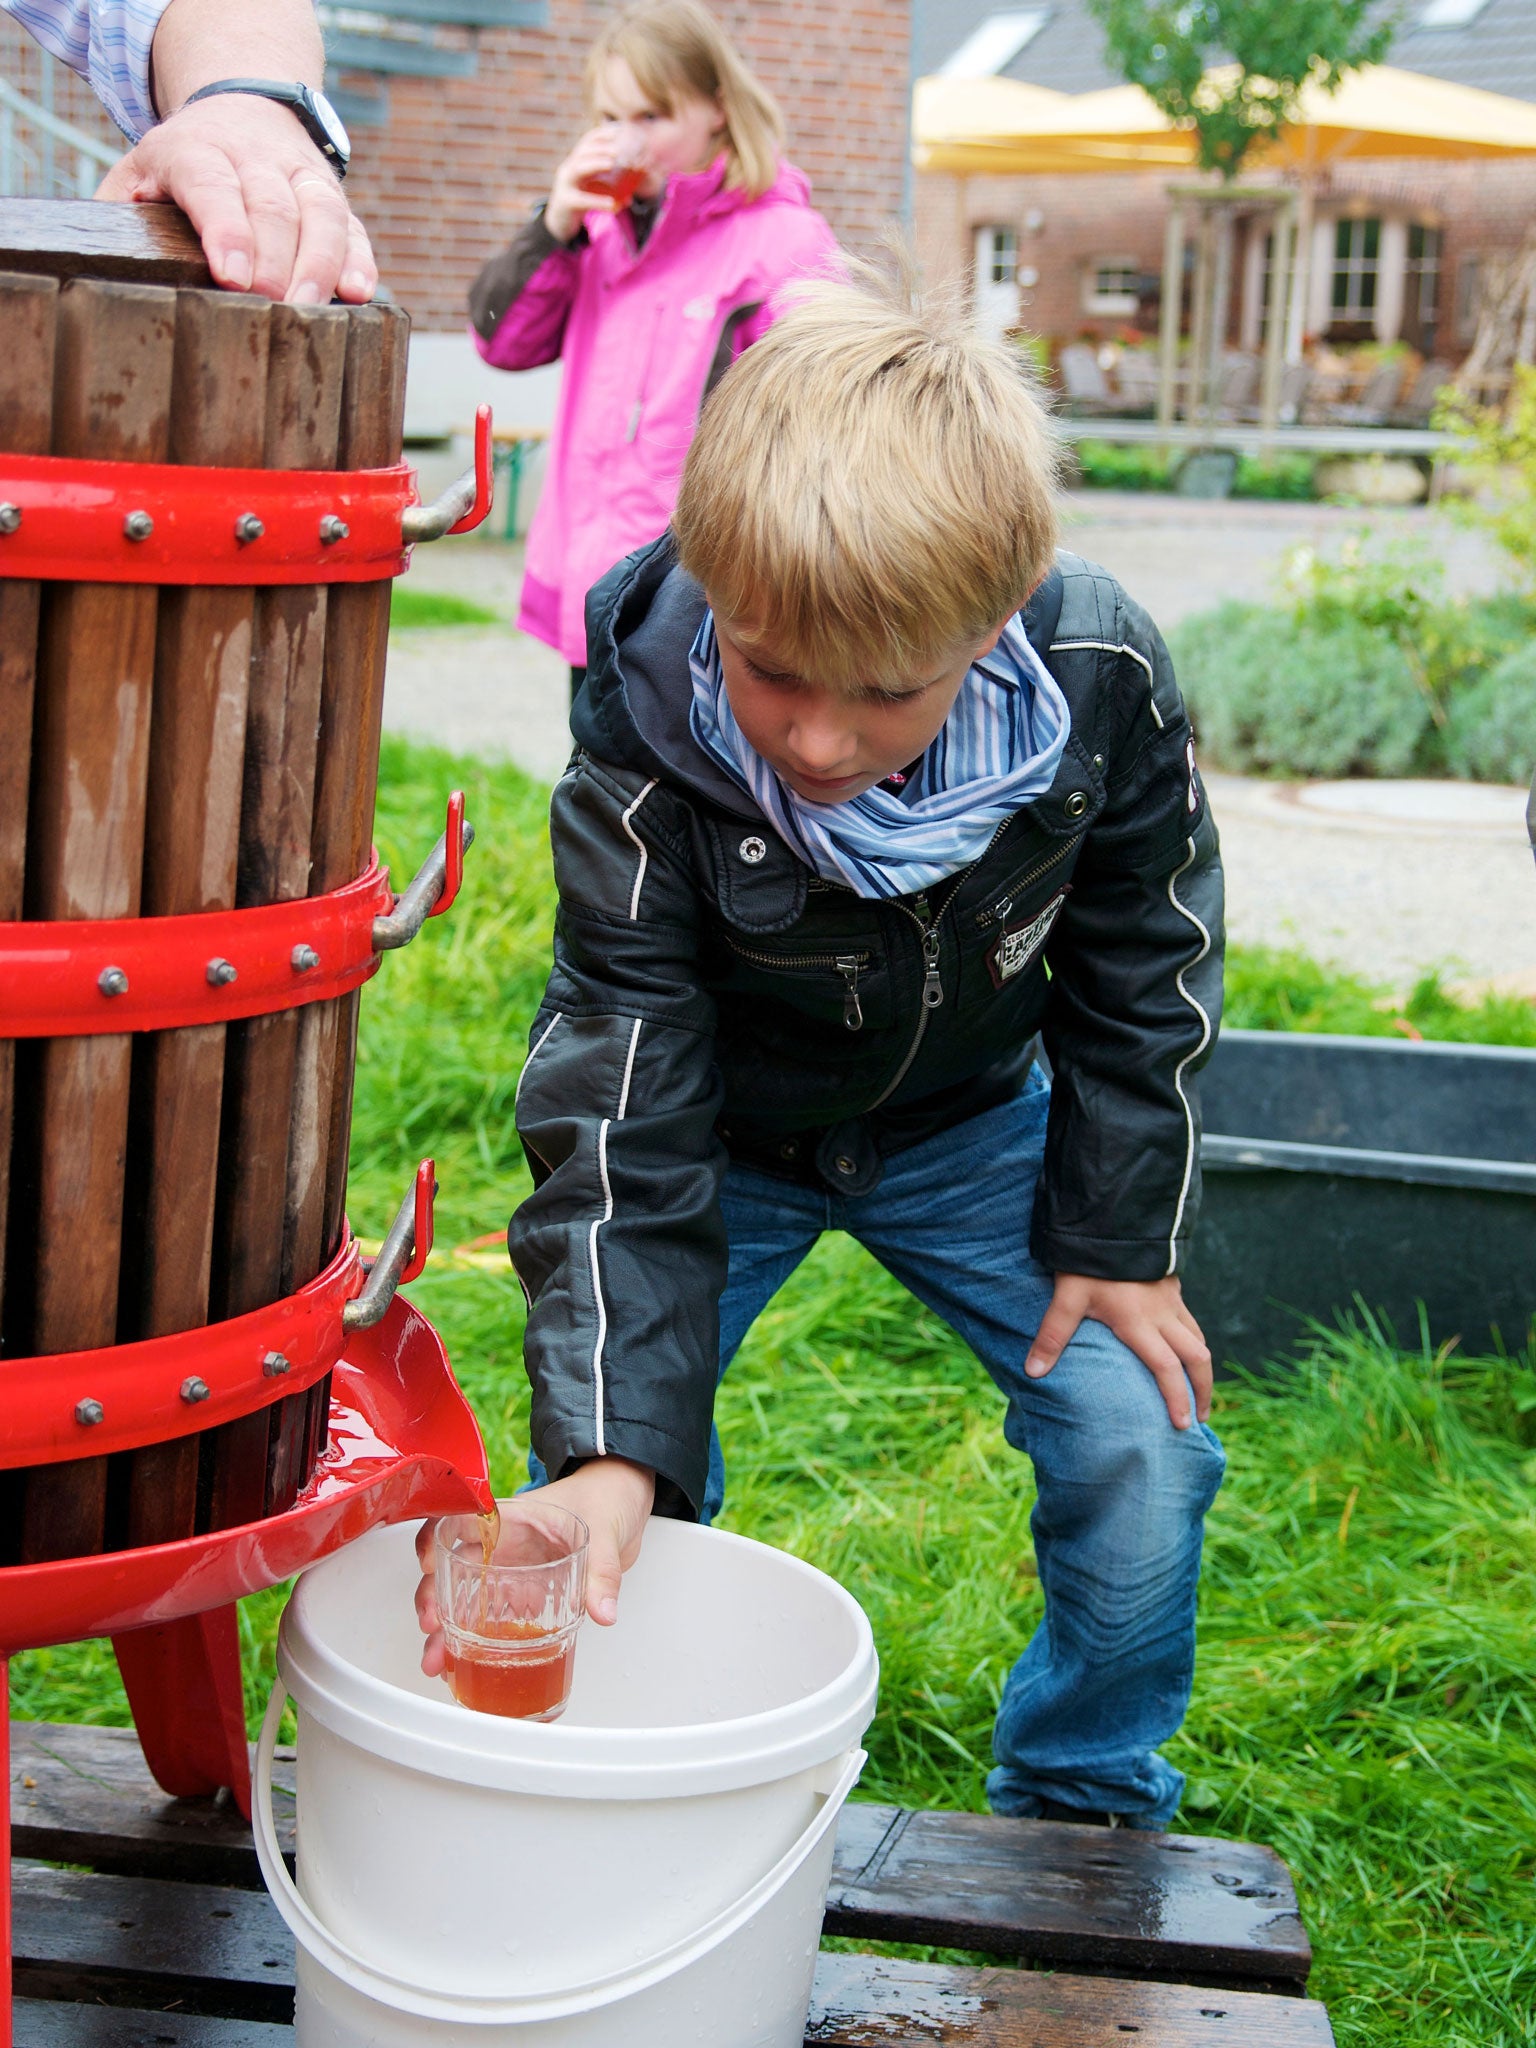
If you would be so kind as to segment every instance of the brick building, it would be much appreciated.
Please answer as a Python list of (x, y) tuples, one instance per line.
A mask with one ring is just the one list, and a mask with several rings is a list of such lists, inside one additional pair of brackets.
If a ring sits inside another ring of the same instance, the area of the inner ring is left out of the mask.
[[(1456, 359), (1473, 337), (1481, 278), (1491, 257), (1520, 245), (1536, 216), (1536, 159), (1461, 164), (1387, 160), (1332, 167), (1319, 181), (1307, 332), (1335, 341), (1404, 340), (1425, 354)], [(1054, 341), (1157, 330), (1165, 213), (1163, 172), (1065, 177), (961, 177), (923, 172), (915, 180), (918, 247), (930, 275), (969, 274), (982, 318), (999, 327), (1018, 322)], [(923, 0), (914, 59), (918, 74), (999, 75), (1065, 92), (1085, 92), (1121, 82), (1105, 63), (1101, 31), (1080, 0), (1057, 0), (1001, 13), (993, 0)], [(1529, 0), (1407, 0), (1390, 63), (1490, 91), (1536, 100), (1536, 9)], [(1265, 262), (1264, 223), (1259, 219), (1239, 248), (1232, 341), (1251, 348), (1258, 342)]]
[[(476, 395), (493, 388), (499, 416), (537, 423), (548, 414), (552, 379), (481, 374), (464, 335), (465, 288), (487, 256), (505, 243), (547, 189), (554, 166), (582, 130), (585, 50), (614, 0), (368, 0), (367, 12), (320, 4), (330, 66), (326, 83), (351, 131), (355, 154), (348, 189), (372, 236), (385, 286), (413, 315), (412, 428), (423, 437), (464, 421)], [(716, 11), (786, 111), (789, 156), (809, 175), (814, 199), (847, 246), (867, 247), (904, 205), (911, 53), (909, 0), (716, 0)], [(51, 60), (7, 17), (0, 16), (0, 81), (113, 154), (123, 146), (86, 85)], [(99, 171), (13, 106), (0, 105), (0, 192), (90, 190)]]
[[(585, 53), (612, 0), (373, 0), (366, 14), (321, 4), (330, 62), (327, 84), (351, 130), (356, 154), (348, 188), (372, 235), (384, 280), (420, 328), (434, 331), (462, 325), (466, 282), (547, 191), (552, 168), (584, 127), (582, 72)], [(814, 198), (845, 244), (866, 247), (903, 206), (910, 66), (909, 7), (904, 0), (721, 0), (716, 10), (787, 114), (790, 155), (812, 181)], [(9, 17), (0, 16), (0, 79), (115, 153), (124, 146), (86, 84), (49, 59)], [(41, 192), (47, 185), (46, 140), (17, 115), (0, 190)], [(72, 152), (55, 140), (51, 189), (80, 190)]]

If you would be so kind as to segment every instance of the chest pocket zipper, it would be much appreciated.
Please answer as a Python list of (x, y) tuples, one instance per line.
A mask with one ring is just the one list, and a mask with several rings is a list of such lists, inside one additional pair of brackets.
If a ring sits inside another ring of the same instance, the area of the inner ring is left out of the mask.
[(771, 969), (797, 970), (816, 968), (827, 968), (840, 976), (844, 984), (843, 1021), (848, 1031), (859, 1031), (865, 1022), (857, 987), (860, 976), (869, 963), (870, 953), (782, 955), (747, 948), (728, 936), (726, 942), (732, 952), (749, 963)]
[(1059, 864), (1078, 845), (1082, 835), (1080, 834), (1060, 845), (1049, 857), (1037, 864), (1012, 884), (1008, 894), (994, 904), (974, 914), (974, 922), (977, 928), (984, 929), (995, 923), (1005, 922), (1013, 909), (1015, 897), (1022, 891)]

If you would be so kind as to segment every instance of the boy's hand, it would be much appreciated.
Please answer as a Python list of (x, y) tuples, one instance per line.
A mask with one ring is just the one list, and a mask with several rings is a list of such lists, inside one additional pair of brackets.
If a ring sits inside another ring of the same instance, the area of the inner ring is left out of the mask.
[[(654, 1500), (655, 1478), (651, 1469), (617, 1458), (594, 1459), (564, 1479), (518, 1497), (503, 1508), (503, 1520), (537, 1519), (541, 1504), (554, 1503), (579, 1516), (589, 1527), (586, 1612), (594, 1622), (607, 1626), (616, 1621), (620, 1577), (637, 1559)], [(441, 1674), (446, 1652), (436, 1604), (434, 1544), (436, 1520), (423, 1523), (416, 1539), (417, 1556), (424, 1572), (415, 1599), (418, 1621), (427, 1638), (420, 1667), (429, 1677)]]
[(1053, 1299), (1024, 1364), (1027, 1376), (1041, 1378), (1050, 1371), (1085, 1317), (1102, 1322), (1144, 1362), (1159, 1386), (1175, 1428), (1190, 1427), (1187, 1378), (1195, 1393), (1196, 1415), (1205, 1422), (1211, 1407), (1212, 1359), (1200, 1328), (1182, 1300), (1180, 1281), (1172, 1276), (1153, 1282), (1113, 1281), (1060, 1272), (1056, 1277)]

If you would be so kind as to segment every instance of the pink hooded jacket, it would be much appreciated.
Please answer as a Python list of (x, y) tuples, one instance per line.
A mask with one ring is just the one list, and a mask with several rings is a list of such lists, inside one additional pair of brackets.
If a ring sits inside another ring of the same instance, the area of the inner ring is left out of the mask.
[(724, 156), (706, 170), (670, 180), (649, 235), (638, 252), (627, 215), (592, 214), (575, 244), (559, 245), (535, 220), (504, 258), (486, 268), (471, 295), (476, 346), (491, 365), (518, 371), (561, 358), (564, 369), (542, 496), (529, 534), (519, 624), (579, 667), (587, 662), (584, 607), (587, 592), (618, 560), (663, 532), (670, 518), (684, 461), (709, 381), (766, 331), (779, 309), (775, 296), (790, 279), (833, 269), (837, 246), (829, 225), (809, 204), (809, 183), (795, 167), (782, 163), (774, 185), (756, 201), (724, 186)]

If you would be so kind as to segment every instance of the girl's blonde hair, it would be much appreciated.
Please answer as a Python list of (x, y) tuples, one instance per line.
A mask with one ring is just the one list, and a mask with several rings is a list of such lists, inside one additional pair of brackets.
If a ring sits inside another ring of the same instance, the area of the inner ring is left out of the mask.
[(681, 96), (718, 103), (725, 117), (726, 184), (754, 199), (768, 191), (777, 177), (785, 124), (777, 103), (752, 74), (717, 20), (699, 0), (633, 0), (602, 28), (589, 53), (587, 72), (589, 95), (595, 96), (607, 61), (615, 57), (624, 60), (646, 97), (670, 114)]
[(728, 371), (706, 403), (688, 454), (672, 523), (682, 566), (700, 582), (722, 617), (747, 621), (795, 671), (837, 689), (913, 675), (934, 657), (982, 635), (1019, 608), (1053, 562), (1060, 451), (1019, 350), (977, 335), (961, 302), (943, 294), (923, 300), (908, 278), (886, 281), (865, 264), (849, 263), (854, 281), (801, 285), (797, 303)]

